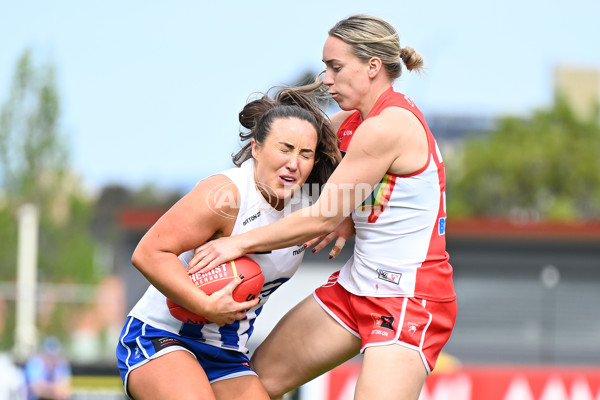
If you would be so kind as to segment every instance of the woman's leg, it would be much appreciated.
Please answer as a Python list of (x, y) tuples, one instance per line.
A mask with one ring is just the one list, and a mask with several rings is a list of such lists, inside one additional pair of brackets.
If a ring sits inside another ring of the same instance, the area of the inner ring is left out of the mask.
[(211, 385), (217, 400), (269, 400), (269, 395), (257, 376), (253, 375), (244, 376), (228, 379), (226, 379), (215, 382)]
[(355, 400), (368, 400), (372, 399), (385, 400), (417, 400), (428, 373), (419, 352), (397, 344), (388, 344), (390, 345), (366, 347), (355, 392)]
[(346, 329), (330, 316), (317, 302), (311, 294), (292, 309), (282, 318), (264, 341), (256, 350), (251, 359), (251, 366), (257, 374), (272, 398), (276, 398), (309, 381), (358, 354), (361, 344), (360, 339)]
[(181, 400), (193, 399), (214, 400), (215, 396), (204, 371), (194, 356), (187, 351), (181, 350), (176, 350), (152, 360), (130, 372), (128, 379), (128, 391), (135, 400), (149, 400), (153, 399), (162, 400), (176, 399)]

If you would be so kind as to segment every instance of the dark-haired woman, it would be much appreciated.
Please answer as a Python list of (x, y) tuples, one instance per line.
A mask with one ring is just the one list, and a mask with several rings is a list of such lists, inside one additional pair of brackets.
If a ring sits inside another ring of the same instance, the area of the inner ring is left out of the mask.
[[(192, 257), (191, 250), (211, 239), (240, 234), (256, 227), (267, 225), (304, 206), (301, 187), (306, 184), (318, 186), (324, 183), (341, 158), (334, 133), (327, 118), (318, 107), (308, 88), (283, 90), (272, 99), (267, 95), (248, 103), (240, 113), (240, 124), (248, 130), (239, 134), (246, 144), (233, 159), (236, 167), (203, 180), (159, 219), (140, 241), (132, 256), (132, 262), (152, 285), (129, 313), (117, 347), (118, 364), (127, 395), (135, 399), (269, 399), (267, 393), (254, 372), (250, 369), (246, 343), (252, 332), (255, 320), (271, 293), (294, 274), (303, 258), (303, 246), (290, 246), (264, 254), (249, 255), (262, 267), (266, 280), (261, 295), (255, 300), (239, 303), (233, 301), (232, 292), (242, 280), (240, 276), (226, 287), (209, 296), (196, 288), (183, 267)], [(214, 322), (196, 325), (184, 323), (171, 316), (167, 308), (165, 296), (189, 310)]]

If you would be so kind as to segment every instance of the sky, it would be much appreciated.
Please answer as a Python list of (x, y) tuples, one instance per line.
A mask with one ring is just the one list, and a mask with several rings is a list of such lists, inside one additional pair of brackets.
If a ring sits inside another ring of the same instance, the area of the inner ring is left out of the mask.
[(156, 1), (0, 0), (0, 104), (6, 100), (17, 59), (27, 49), (31, 49), (36, 65), (52, 64), (56, 71), (56, 81), (61, 102), (61, 129), (69, 147), (71, 168), (91, 193), (113, 183), (133, 187), (148, 184), (167, 189), (188, 190), (199, 180), (232, 165), (230, 155), (239, 149), (237, 115), (253, 92), (263, 92), (276, 85), (293, 84), (302, 73), (323, 71), (322, 48), (328, 31), (337, 21), (355, 13), (371, 14), (384, 18), (398, 29), (402, 46), (411, 46), (424, 57), (426, 69), (423, 75), (406, 72), (393, 84), (395, 89), (409, 95), (426, 115), (525, 115), (552, 103), (554, 70), (558, 66), (600, 69), (600, 1), (594, 0), (551, 1), (521, 0), (486, 2), (471, 0), (371, 1), (339, 0), (269, 1)]

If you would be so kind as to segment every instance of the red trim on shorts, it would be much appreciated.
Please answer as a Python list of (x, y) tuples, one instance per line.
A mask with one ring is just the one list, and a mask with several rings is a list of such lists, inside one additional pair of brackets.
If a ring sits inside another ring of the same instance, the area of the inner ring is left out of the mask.
[(369, 346), (377, 346), (397, 344), (416, 350), (420, 353), (428, 374), (433, 370), (438, 357), (443, 347), (449, 339), (456, 319), (456, 302), (435, 302), (413, 297), (384, 297), (358, 296), (349, 292), (337, 282), (339, 271), (331, 275), (327, 283), (314, 291), (314, 295), (320, 305), (337, 321), (349, 331), (361, 339), (361, 353)]

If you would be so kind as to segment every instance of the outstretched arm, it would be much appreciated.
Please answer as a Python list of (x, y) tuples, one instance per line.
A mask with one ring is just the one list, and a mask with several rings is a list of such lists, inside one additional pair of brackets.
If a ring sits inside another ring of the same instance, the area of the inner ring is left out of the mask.
[(297, 211), (275, 223), (232, 237), (210, 241), (199, 248), (190, 264), (190, 271), (209, 270), (221, 263), (248, 253), (266, 251), (301, 244), (318, 236), (330, 233), (346, 217), (368, 197), (396, 159), (397, 147), (389, 128), (382, 119), (372, 118), (365, 121), (356, 132), (345, 156), (324, 187), (320, 197), (314, 205)]

